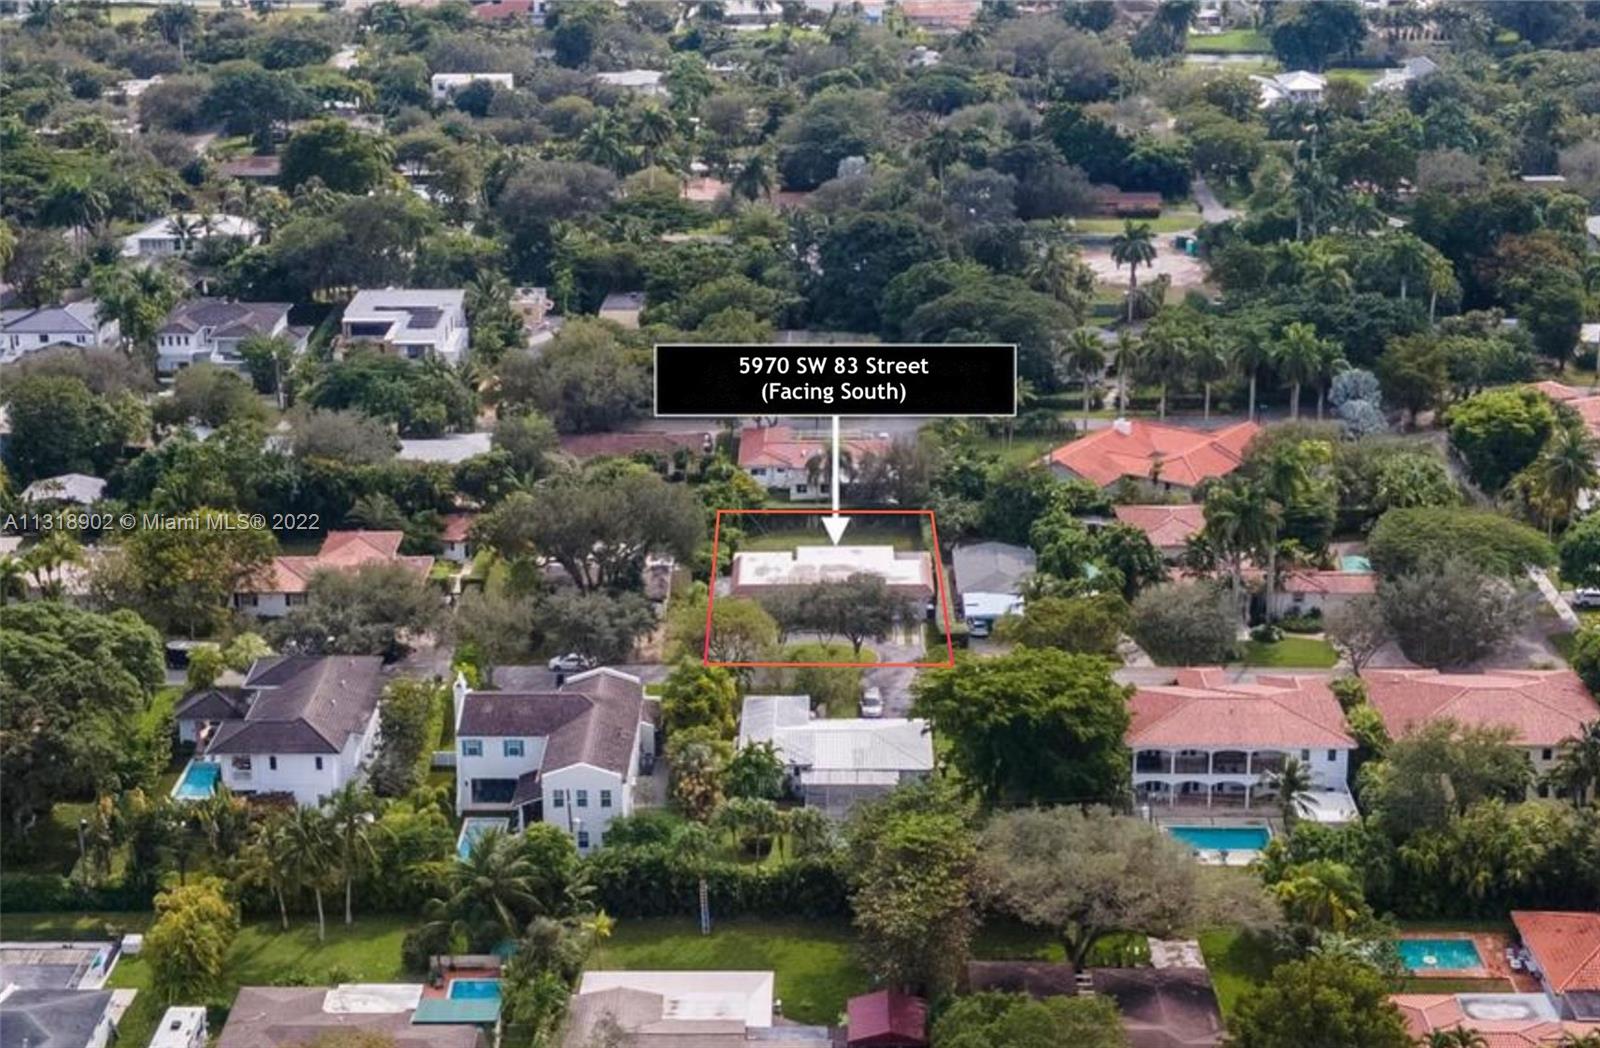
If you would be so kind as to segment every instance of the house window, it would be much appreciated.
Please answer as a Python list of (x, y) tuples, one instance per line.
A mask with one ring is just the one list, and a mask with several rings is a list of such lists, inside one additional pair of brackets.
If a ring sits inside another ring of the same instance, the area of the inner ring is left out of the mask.
[(525, 754), (525, 742), (521, 739), (508, 739), (503, 741), (503, 756), (522, 758)]
[(1549, 798), (1549, 786), (1545, 784), (1538, 785), (1537, 794), (1540, 798)]
[(1311, 757), (1310, 749), (1301, 749), (1301, 761), (1309, 761)]
[(273, 756), (269, 756), (269, 765), (268, 763), (269, 770), (277, 771), (277, 759), (275, 755)]
[(563, 791), (557, 790), (552, 794), (552, 808), (560, 808), (564, 807), (564, 795)]
[(1545, 761), (1550, 761), (1553, 757), (1553, 748), (1542, 748), (1541, 759)]
[(599, 796), (599, 806), (602, 808), (612, 808), (612, 791), (608, 790), (601, 790)]
[(252, 758), (246, 755), (232, 757), (231, 764), (235, 770), (249, 772), (252, 768)]
[(588, 799), (587, 790), (579, 788), (576, 792), (576, 806), (580, 808), (584, 808), (588, 806)]
[(481, 757), (483, 753), (483, 744), (481, 739), (467, 739), (462, 741), (461, 748), (462, 756), (467, 757)]
[(577, 834), (577, 844), (580, 849), (587, 849), (590, 845), (590, 838), (588, 830), (579, 830)]
[(1327, 760), (1334, 763), (1337, 759), (1337, 751), (1332, 749), (1327, 751)]
[(315, 759), (315, 770), (319, 771), (323, 770), (324, 764), (324, 758), (318, 755)]
[(308, 593), (290, 593), (285, 596), (286, 606), (292, 607), (304, 605), (308, 602)]

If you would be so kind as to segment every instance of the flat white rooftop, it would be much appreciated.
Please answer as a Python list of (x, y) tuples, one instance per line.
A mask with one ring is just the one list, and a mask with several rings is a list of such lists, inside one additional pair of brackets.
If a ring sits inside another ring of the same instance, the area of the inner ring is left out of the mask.
[(782, 551), (743, 551), (733, 555), (732, 582), (735, 590), (758, 590), (764, 587), (796, 586), (841, 581), (860, 573), (877, 575), (892, 588), (932, 593), (932, 576), (928, 554), (918, 551), (898, 552), (891, 545), (830, 546), (830, 545), (799, 546), (793, 553)]
[(663, 1018), (682, 1020), (739, 1020), (749, 1027), (772, 1027), (774, 974), (770, 971), (689, 971), (589, 971), (584, 973), (579, 989), (579, 995), (620, 988), (656, 994), (664, 998)]

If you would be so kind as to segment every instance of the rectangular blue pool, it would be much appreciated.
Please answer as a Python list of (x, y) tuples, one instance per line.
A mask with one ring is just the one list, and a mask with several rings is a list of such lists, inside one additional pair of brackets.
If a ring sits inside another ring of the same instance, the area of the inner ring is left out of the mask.
[(510, 832), (510, 818), (501, 817), (469, 816), (463, 820), (462, 827), (458, 840), (457, 850), (458, 858), (465, 860), (479, 839), (492, 830), (498, 830), (502, 832)]
[(501, 995), (500, 981), (496, 979), (452, 979), (449, 984), (448, 997), (457, 1000), (499, 1000)]
[(1270, 831), (1265, 827), (1167, 826), (1166, 830), (1170, 835), (1198, 851), (1239, 853), (1261, 851), (1270, 839)]
[(1474, 942), (1469, 939), (1397, 939), (1396, 947), (1406, 969), (1415, 972), (1458, 971), (1484, 968), (1482, 959)]
[(1347, 572), (1370, 573), (1372, 570), (1369, 558), (1363, 555), (1348, 554), (1340, 557), (1340, 570)]
[(214, 763), (191, 761), (186, 767), (172, 794), (177, 800), (196, 800), (203, 799), (212, 795), (220, 778), (220, 766)]

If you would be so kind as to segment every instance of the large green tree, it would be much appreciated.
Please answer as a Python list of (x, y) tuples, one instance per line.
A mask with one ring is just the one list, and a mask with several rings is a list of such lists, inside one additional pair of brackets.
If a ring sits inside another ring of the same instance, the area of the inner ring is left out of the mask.
[(346, 121), (328, 118), (315, 120), (296, 130), (283, 147), (280, 180), (285, 191), (292, 192), (311, 179), (318, 179), (329, 189), (342, 193), (363, 194), (392, 177), (393, 149), (385, 139), (359, 131)]
[(1108, 663), (1102, 658), (1050, 649), (1023, 648), (1006, 655), (987, 658), (959, 657), (953, 668), (930, 671), (915, 682), (914, 714), (931, 720), (935, 732), (950, 745), (949, 761), (986, 804), (1047, 803), (1079, 803), (1120, 798), (1127, 788), (1129, 755), (1123, 740), (1130, 719), (1125, 702), (1131, 690), (1113, 681)]
[(1278, 966), (1266, 984), (1245, 994), (1236, 1008), (1231, 1027), (1231, 1043), (1240, 1048), (1305, 1048), (1309, 1043), (1321, 1048), (1411, 1048), (1415, 1043), (1398, 1010), (1389, 999), (1390, 985), (1384, 976), (1365, 963), (1340, 957), (1314, 957)]
[(225, 896), (225, 884), (220, 878), (211, 878), (166, 890), (155, 898), (156, 919), (146, 934), (144, 956), (152, 976), (152, 991), (167, 1005), (206, 999), (222, 988), (228, 954), (239, 927), (238, 909)]
[(172, 518), (172, 526), (136, 529), (128, 533), (121, 542), (122, 563), (107, 569), (109, 595), (139, 610), (149, 621), (192, 637), (210, 634), (228, 620), (233, 594), (250, 589), (252, 582), (269, 570), (278, 545), (272, 533), (263, 528), (239, 526), (238, 514), (212, 509), (200, 509)]
[(1095, 995), (1084, 997), (1049, 997), (1041, 1000), (1022, 994), (985, 992), (960, 996), (940, 1014), (932, 1029), (933, 1042), (943, 1048), (1057, 1048), (1066, 1044), (1079, 1048), (1126, 1048), (1130, 1043), (1115, 1002), (1109, 997)]

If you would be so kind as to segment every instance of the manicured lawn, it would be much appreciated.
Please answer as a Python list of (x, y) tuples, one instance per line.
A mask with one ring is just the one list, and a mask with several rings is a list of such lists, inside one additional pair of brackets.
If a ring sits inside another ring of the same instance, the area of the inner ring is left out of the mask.
[(996, 454), (1005, 465), (1026, 465), (1036, 461), (1055, 448), (1071, 439), (1065, 436), (1049, 437), (1025, 436), (1014, 436), (1009, 440), (1002, 434), (991, 437), (987, 436), (972, 442), (972, 446), (979, 451)]
[(1369, 86), (1383, 75), (1383, 70), (1367, 68), (1330, 68), (1326, 74), (1329, 80), (1349, 80), (1364, 88)]
[[(1155, 219), (1143, 218), (1133, 219), (1135, 223), (1149, 226), (1152, 232), (1159, 234), (1176, 232), (1197, 227), (1203, 222), (1199, 210), (1189, 207), (1166, 209)], [(1079, 218), (1074, 220), (1075, 231), (1079, 233), (1096, 234), (1114, 234), (1122, 231), (1125, 223), (1122, 218)]]
[(712, 935), (702, 936), (694, 919), (621, 920), (610, 938), (591, 958), (589, 969), (656, 970), (773, 970), (776, 976), (775, 995), (783, 1000), (784, 1015), (803, 1023), (837, 1023), (848, 998), (867, 989), (869, 980), (855, 957), (855, 939), (848, 925), (841, 922), (812, 921), (776, 922), (749, 920), (714, 921)]
[(1332, 668), (1338, 660), (1337, 653), (1325, 639), (1293, 636), (1286, 636), (1276, 644), (1248, 640), (1245, 645), (1242, 660), (1246, 666), (1278, 667)]
[(118, 936), (126, 933), (143, 931), (153, 921), (154, 913), (147, 911), (105, 911), (92, 913), (9, 913), (0, 918), (0, 939), (29, 941), (40, 940), (85, 940)]
[[(223, 990), (209, 1001), (179, 1003), (205, 1003), (219, 1013), (229, 1007), (240, 985), (329, 985), (340, 982), (397, 982), (408, 978), (401, 968), (400, 946), (405, 933), (416, 925), (415, 919), (395, 917), (361, 917), (347, 930), (335, 900), (329, 898), (327, 941), (319, 944), (315, 924), (293, 916), (287, 933), (274, 921), (245, 924), (230, 951)], [(141, 991), (119, 1027), (119, 1041), (133, 1045), (147, 1044), (166, 1005), (149, 991), (150, 969), (141, 957), (121, 959), (111, 975), (110, 988), (135, 988)], [(6, 934), (11, 934), (11, 918), (7, 919)]]
[[(1059, 939), (1049, 933), (1014, 922), (991, 920), (984, 924), (973, 943), (972, 956), (978, 960), (1029, 960), (1063, 964), (1067, 956)], [(1141, 966), (1149, 963), (1148, 939), (1145, 935), (1134, 933), (1114, 933), (1099, 940), (1089, 954), (1088, 963), (1092, 966)]]
[[(786, 551), (802, 545), (827, 545), (830, 541), (820, 521), (830, 510), (825, 506), (819, 508), (817, 517), (764, 517), (757, 515), (723, 516), (723, 526), (736, 525), (745, 533), (737, 548), (746, 551)], [(853, 518), (845, 536), (846, 542), (894, 545), (897, 550), (908, 551), (922, 548), (917, 526), (919, 518), (913, 516), (880, 518), (859, 515)]]
[(70, 874), (79, 857), (77, 838), (78, 819), (88, 816), (92, 808), (91, 802), (59, 802), (52, 806), (50, 818), (35, 825), (27, 837), (7, 843), (5, 869), (19, 873)]
[(1218, 53), (1271, 53), (1271, 42), (1262, 34), (1252, 29), (1234, 29), (1215, 34), (1190, 34), (1187, 39), (1186, 50), (1191, 53), (1213, 54)]
[(1266, 981), (1277, 961), (1268, 943), (1262, 938), (1246, 935), (1234, 927), (1201, 932), (1198, 938), (1225, 1023), (1230, 1019), (1239, 1000), (1245, 993)]

